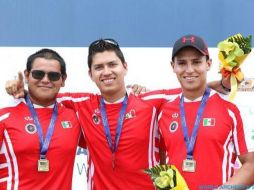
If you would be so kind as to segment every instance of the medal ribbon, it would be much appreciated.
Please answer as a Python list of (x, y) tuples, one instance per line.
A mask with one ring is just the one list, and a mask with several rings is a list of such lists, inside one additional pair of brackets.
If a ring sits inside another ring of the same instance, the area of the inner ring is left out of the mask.
[(181, 96), (180, 103), (180, 109), (181, 121), (183, 130), (184, 138), (186, 144), (187, 152), (187, 159), (192, 159), (193, 155), (194, 146), (195, 144), (199, 126), (200, 121), (202, 117), (203, 112), (210, 94), (211, 89), (210, 88), (206, 88), (205, 92), (202, 98), (201, 103), (198, 110), (194, 125), (193, 131), (191, 137), (189, 137), (188, 129), (186, 121), (185, 113), (184, 108), (184, 99), (183, 95)]
[(40, 142), (40, 159), (44, 159), (46, 158), (46, 154), (48, 150), (49, 145), (52, 137), (55, 125), (58, 112), (57, 103), (55, 102), (51, 119), (48, 128), (45, 139), (43, 138), (43, 134), (41, 126), (35, 109), (28, 95), (25, 98), (27, 104), (34, 121), (37, 129)]
[(104, 99), (105, 98), (101, 97), (100, 102), (100, 108), (102, 120), (103, 125), (104, 129), (104, 130), (109, 147), (113, 154), (116, 152), (119, 142), (120, 137), (122, 130), (123, 123), (126, 110), (128, 101), (128, 96), (126, 95), (122, 103), (122, 108), (121, 106), (120, 114), (118, 120), (117, 126), (115, 139), (114, 146), (113, 145), (112, 138), (110, 132), (110, 130), (106, 113), (106, 111)]

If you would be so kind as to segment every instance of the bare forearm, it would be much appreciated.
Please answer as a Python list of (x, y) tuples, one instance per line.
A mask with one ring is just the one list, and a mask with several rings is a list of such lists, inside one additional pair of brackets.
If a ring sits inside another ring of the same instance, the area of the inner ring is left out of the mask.
[(232, 178), (231, 178), (224, 184), (223, 184), (221, 188), (218, 189), (224, 189), (222, 190), (229, 189), (246, 189), (251, 186), (254, 185), (254, 167), (252, 163), (245, 163), (235, 174)]
[(218, 92), (224, 94), (228, 94), (230, 91), (230, 83), (227, 82), (229, 81), (225, 79), (221, 79), (221, 80), (209, 82), (208, 84), (208, 88), (209, 87)]

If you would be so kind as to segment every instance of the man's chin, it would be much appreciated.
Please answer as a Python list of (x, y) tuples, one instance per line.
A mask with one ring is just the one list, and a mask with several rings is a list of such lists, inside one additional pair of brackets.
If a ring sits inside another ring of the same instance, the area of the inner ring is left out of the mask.
[(184, 85), (183, 84), (182, 89), (184, 89), (188, 91), (195, 91), (200, 90), (200, 86), (195, 84), (191, 84), (193, 85)]
[(112, 89), (109, 89), (101, 91), (103, 95), (104, 94), (108, 95), (112, 95), (116, 93), (117, 93), (117, 91)]
[(41, 94), (38, 98), (39, 99), (40, 99), (44, 102), (49, 101), (47, 102), (52, 102), (53, 99), (53, 101), (56, 100), (56, 96), (46, 94), (44, 95)]

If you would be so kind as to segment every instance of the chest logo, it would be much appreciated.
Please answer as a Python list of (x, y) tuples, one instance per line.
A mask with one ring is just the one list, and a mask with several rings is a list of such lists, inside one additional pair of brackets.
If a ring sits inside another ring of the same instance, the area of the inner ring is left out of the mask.
[(70, 121), (62, 121), (61, 124), (64, 129), (71, 128), (72, 128), (72, 125)]
[(203, 126), (206, 127), (210, 127), (215, 126), (215, 118), (203, 118)]
[(97, 114), (93, 114), (92, 117), (92, 119), (95, 125), (96, 123), (96, 125), (100, 124), (100, 119)]
[(37, 129), (35, 125), (30, 123), (26, 125), (25, 128), (26, 132), (30, 134), (35, 134), (37, 131)]
[(169, 131), (172, 133), (174, 133), (178, 128), (178, 122), (177, 121), (173, 121), (170, 125), (169, 127)]
[(176, 119), (177, 117), (178, 119), (178, 113), (173, 113), (172, 116), (172, 118)]
[(33, 121), (33, 118), (31, 116), (27, 116), (23, 118), (27, 121)]
[(136, 117), (136, 114), (134, 109), (131, 109), (127, 114), (126, 112), (125, 119), (130, 119)]

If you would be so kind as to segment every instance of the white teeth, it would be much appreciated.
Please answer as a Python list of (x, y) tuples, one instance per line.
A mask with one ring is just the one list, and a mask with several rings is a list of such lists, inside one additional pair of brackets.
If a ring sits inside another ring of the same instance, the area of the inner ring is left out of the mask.
[(109, 84), (113, 82), (113, 79), (106, 79), (102, 81), (106, 84)]
[(184, 78), (188, 80), (192, 80), (196, 77), (186, 77)]

